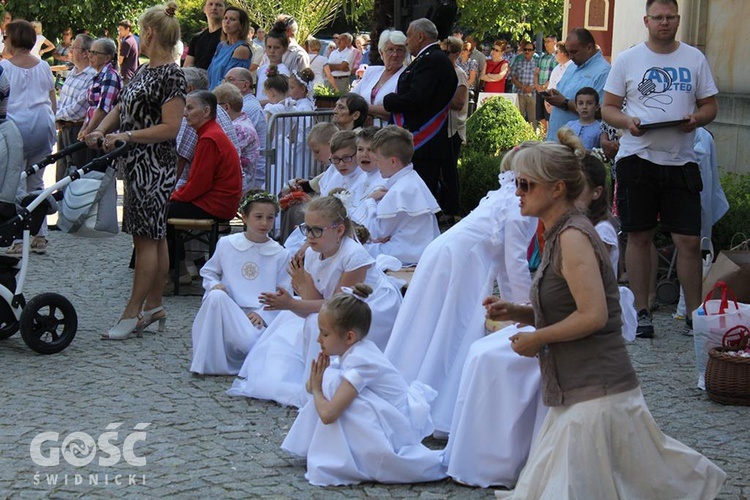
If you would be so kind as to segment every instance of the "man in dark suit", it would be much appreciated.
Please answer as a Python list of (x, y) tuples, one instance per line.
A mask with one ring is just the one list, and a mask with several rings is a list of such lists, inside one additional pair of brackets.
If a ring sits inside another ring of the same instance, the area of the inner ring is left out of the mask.
[(424, 17), (411, 22), (406, 33), (406, 44), (414, 59), (398, 79), (397, 92), (384, 96), (384, 108), (394, 115), (394, 121), (414, 134), (415, 150), (413, 158), (414, 168), (427, 185), (440, 204), (444, 214), (459, 215), (457, 170), (453, 161), (452, 143), (448, 136), (448, 122), (449, 106), (457, 88), (458, 81), (455, 70), (449, 58), (440, 48), (437, 42), (438, 32), (434, 24)]

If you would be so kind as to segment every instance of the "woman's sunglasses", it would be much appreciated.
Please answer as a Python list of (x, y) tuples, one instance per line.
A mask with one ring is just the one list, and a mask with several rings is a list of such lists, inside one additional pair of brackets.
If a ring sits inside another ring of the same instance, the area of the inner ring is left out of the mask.
[(524, 193), (528, 193), (533, 187), (536, 183), (527, 179), (523, 178), (516, 178), (515, 181), (516, 188), (521, 190)]

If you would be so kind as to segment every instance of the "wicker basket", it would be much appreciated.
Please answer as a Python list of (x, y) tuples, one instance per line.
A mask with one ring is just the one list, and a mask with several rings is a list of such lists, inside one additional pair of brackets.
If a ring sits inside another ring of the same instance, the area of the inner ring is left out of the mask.
[(706, 392), (711, 400), (724, 404), (750, 406), (750, 358), (732, 356), (725, 353), (735, 349), (724, 347), (714, 347), (709, 352), (709, 357), (705, 376)]

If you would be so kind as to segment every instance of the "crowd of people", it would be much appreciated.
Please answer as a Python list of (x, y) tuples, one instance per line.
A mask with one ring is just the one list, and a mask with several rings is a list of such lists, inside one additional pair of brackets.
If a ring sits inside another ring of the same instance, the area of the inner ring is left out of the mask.
[[(244, 230), (219, 239), (216, 251), (200, 269), (205, 293), (192, 327), (191, 373), (237, 376), (227, 394), (274, 401), (300, 410), (281, 447), (308, 460), (306, 477), (313, 485), (425, 482), (449, 477), (468, 485), (514, 487), (499, 497), (552, 498), (566, 492), (575, 497), (715, 498), (726, 475), (708, 459), (661, 433), (647, 408), (624, 343), (653, 333), (647, 304), (650, 242), (657, 215), (679, 248), (678, 271), (689, 307), (697, 306), (695, 261), (701, 228), (700, 176), (693, 147), (695, 130), (715, 118), (717, 90), (703, 55), (675, 38), (679, 17), (675, 0), (647, 0), (645, 22), (650, 38), (620, 55), (611, 70), (588, 29), (575, 28), (563, 43), (548, 35), (541, 58), (530, 41), (508, 62), (507, 41), (494, 41), (489, 60), (460, 31), (440, 42), (435, 24), (425, 18), (413, 20), (406, 31), (385, 30), (376, 45), (383, 65), (368, 65), (352, 90), (353, 75), (370, 61), (362, 40), (341, 33), (331, 49), (309, 42), (310, 54), (295, 41), (298, 27), (293, 17), (281, 14), (269, 31), (257, 30), (263, 49), (252, 40), (248, 13), (218, 0), (205, 1), (206, 28), (189, 43), (183, 68), (178, 65), (180, 30), (173, 1), (150, 8), (139, 17), (137, 44), (129, 21), (119, 23), (120, 42), (67, 32), (54, 57), (72, 65), (57, 100), (51, 69), (34, 54), (40, 36), (30, 22), (16, 20), (3, 24), (5, 58), (0, 64), (0, 120), (12, 119), (24, 139), (23, 160), (29, 166), (52, 151), (56, 128), (59, 148), (83, 139), (90, 149), (60, 162), (56, 177), (125, 141), (131, 148), (116, 162), (125, 185), (123, 231), (133, 236), (135, 277), (123, 313), (102, 339), (127, 340), (153, 325), (166, 329), (167, 313), (161, 301), (174, 254), (168, 217), (230, 221), (239, 211)], [(505, 93), (509, 82), (518, 94), (519, 107), (529, 122), (548, 121), (548, 141), (520, 143), (502, 158), (499, 190), (489, 192), (476, 209), (440, 235), (437, 214), (460, 215), (456, 166), (470, 98), (477, 90)], [(331, 122), (302, 124), (294, 133), (267, 139), (268, 119), (281, 111), (314, 111), (314, 83), (325, 82), (341, 91)], [(267, 167), (283, 168), (262, 155), (271, 140), (293, 160), (305, 150), (328, 168), (313, 178), (294, 177), (279, 198), (266, 190)], [(631, 237), (625, 254), (633, 293), (618, 285), (619, 244), (603, 162), (591, 152), (606, 142), (605, 152), (616, 160), (618, 222)], [(693, 85), (665, 85), (671, 101), (655, 99), (641, 81), (654, 72), (679, 79), (689, 70)], [(533, 277), (528, 264), (527, 249), (542, 228), (544, 244), (541, 262)], [(404, 295), (402, 282), (385, 271), (416, 267)], [(647, 132), (642, 125), (666, 119), (680, 120), (679, 125)], [(30, 244), (36, 253), (47, 252), (44, 226)], [(428, 435), (447, 441), (444, 450), (429, 449), (421, 443)], [(28, 177), (26, 191), (41, 187), (41, 173)], [(600, 109), (605, 121), (623, 132), (613, 135), (597, 118)]]

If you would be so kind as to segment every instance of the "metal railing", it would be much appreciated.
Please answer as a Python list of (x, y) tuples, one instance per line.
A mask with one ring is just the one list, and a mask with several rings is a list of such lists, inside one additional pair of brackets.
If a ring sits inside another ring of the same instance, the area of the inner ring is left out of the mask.
[(269, 118), (266, 141), (267, 148), (260, 150), (266, 159), (266, 191), (278, 195), (284, 185), (293, 178), (302, 178), (309, 179), (319, 174), (326, 166), (314, 160), (312, 152), (307, 144), (307, 138), (309, 131), (315, 124), (323, 122), (330, 122), (334, 113), (331, 109), (306, 112), (288, 112), (275, 114)]

